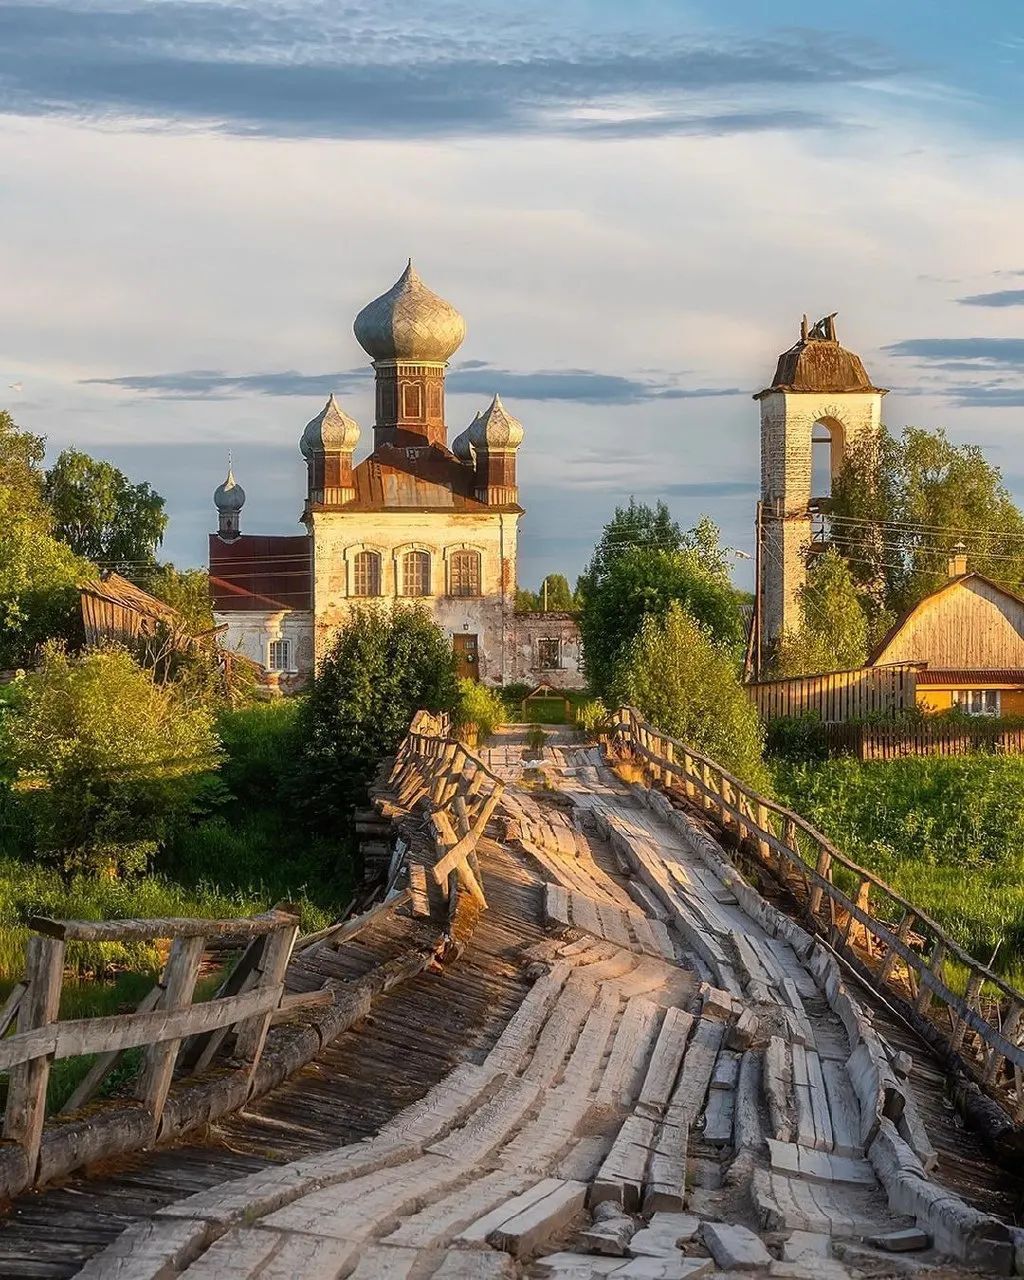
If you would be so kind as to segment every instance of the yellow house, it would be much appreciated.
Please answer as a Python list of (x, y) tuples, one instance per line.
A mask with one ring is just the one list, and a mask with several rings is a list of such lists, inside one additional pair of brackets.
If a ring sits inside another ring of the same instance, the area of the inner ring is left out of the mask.
[(871, 666), (905, 663), (921, 664), (917, 674), (917, 703), (923, 710), (942, 711), (957, 707), (971, 715), (1024, 715), (1024, 599), (982, 575), (966, 571), (966, 558), (956, 554), (950, 561), (950, 580), (918, 603), (888, 632), (869, 660)]

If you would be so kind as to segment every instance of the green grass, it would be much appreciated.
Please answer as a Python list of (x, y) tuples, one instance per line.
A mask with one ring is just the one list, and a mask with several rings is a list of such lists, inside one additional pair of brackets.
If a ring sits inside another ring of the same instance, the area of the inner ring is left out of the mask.
[(1016, 987), (1024, 987), (1024, 757), (973, 756), (956, 758), (924, 757), (862, 764), (852, 759), (835, 759), (815, 764), (775, 764), (775, 785), (781, 797), (833, 840), (842, 853), (874, 872), (941, 925), (969, 954), (992, 967)]

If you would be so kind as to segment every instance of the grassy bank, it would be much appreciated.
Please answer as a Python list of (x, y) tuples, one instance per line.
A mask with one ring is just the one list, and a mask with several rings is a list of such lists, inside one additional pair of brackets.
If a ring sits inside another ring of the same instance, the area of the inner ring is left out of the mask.
[(1019, 987), (1024, 985), (1024, 757), (981, 755), (957, 758), (927, 757), (861, 764), (852, 759), (834, 759), (818, 763), (774, 765), (776, 787), (781, 798), (823, 831), (848, 856), (876, 873), (932, 917), (969, 953), (994, 968)]

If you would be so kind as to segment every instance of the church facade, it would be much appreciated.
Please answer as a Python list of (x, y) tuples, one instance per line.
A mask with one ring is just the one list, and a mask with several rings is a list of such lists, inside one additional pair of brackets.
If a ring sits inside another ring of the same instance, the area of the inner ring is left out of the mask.
[(289, 690), (305, 682), (356, 605), (420, 602), (451, 638), (460, 675), (493, 683), (544, 681), (558, 687), (579, 687), (578, 650), (562, 619), (549, 625), (515, 615), (517, 537), (520, 515), (516, 460), (525, 429), (496, 396), (449, 445), (445, 409), (445, 375), (448, 362), (465, 337), (465, 323), (454, 307), (427, 288), (410, 263), (394, 286), (358, 312), (354, 334), (373, 362), (376, 387), (376, 409), (371, 452), (356, 464), (362, 431), (332, 395), (303, 431), (299, 445), (308, 472), (302, 534), (275, 537), (242, 534), (240, 524), (245, 495), (231, 473), (214, 494), (219, 532), (210, 535), (209, 562), (214, 611), (223, 647), (245, 653), (268, 671), (268, 682)]

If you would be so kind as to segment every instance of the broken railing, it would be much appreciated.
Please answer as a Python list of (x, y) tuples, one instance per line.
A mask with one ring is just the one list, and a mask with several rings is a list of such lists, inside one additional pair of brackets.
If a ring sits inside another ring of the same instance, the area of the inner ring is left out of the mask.
[[(421, 711), (417, 713), (397, 753), (385, 788), (402, 810), (423, 810), (434, 844), (434, 856), (429, 871), (437, 887), (446, 891), (446, 912), (449, 920), (454, 910), (459, 883), (482, 910), (487, 906), (476, 855), (476, 847), (503, 793), (505, 785), (465, 745), (451, 736), (448, 718)], [(425, 895), (425, 886), (416, 886), (416, 864), (410, 863), (410, 882), (414, 890)]]
[[(256, 917), (224, 920), (176, 919), (89, 921), (30, 918), (24, 979), (13, 988), (0, 1017), (0, 1071), (8, 1073), (3, 1132), (6, 1143), (0, 1150), (0, 1184), (7, 1195), (38, 1181), (48, 1085), (54, 1061), (95, 1054), (93, 1062), (61, 1110), (62, 1117), (79, 1111), (93, 1099), (126, 1050), (144, 1048), (144, 1061), (135, 1085), (136, 1110), (131, 1124), (141, 1146), (161, 1137), (161, 1123), (174, 1075), (202, 1073), (230, 1034), (233, 1038), (230, 1054), (251, 1082), (262, 1054), (268, 1030), (282, 1002), (284, 977), (298, 929), (298, 914), (279, 907)], [(160, 980), (133, 1012), (62, 1020), (59, 1014), (68, 943), (124, 943), (165, 941), (171, 944)], [(226, 940), (246, 948), (217, 992), (210, 1000), (194, 1002), (195, 989), (208, 943), (222, 948)]]
[(618, 751), (631, 755), (664, 789), (681, 793), (755, 854), (783, 882), (801, 904), (807, 921), (879, 988), (899, 997), (914, 1021), (969, 1067), (970, 1072), (1019, 1124), (1024, 1120), (1024, 995), (962, 949), (936, 922), (871, 872), (845, 857), (829, 840), (798, 814), (759, 794), (712, 760), (648, 723), (635, 709), (626, 707), (612, 716), (613, 743)]

